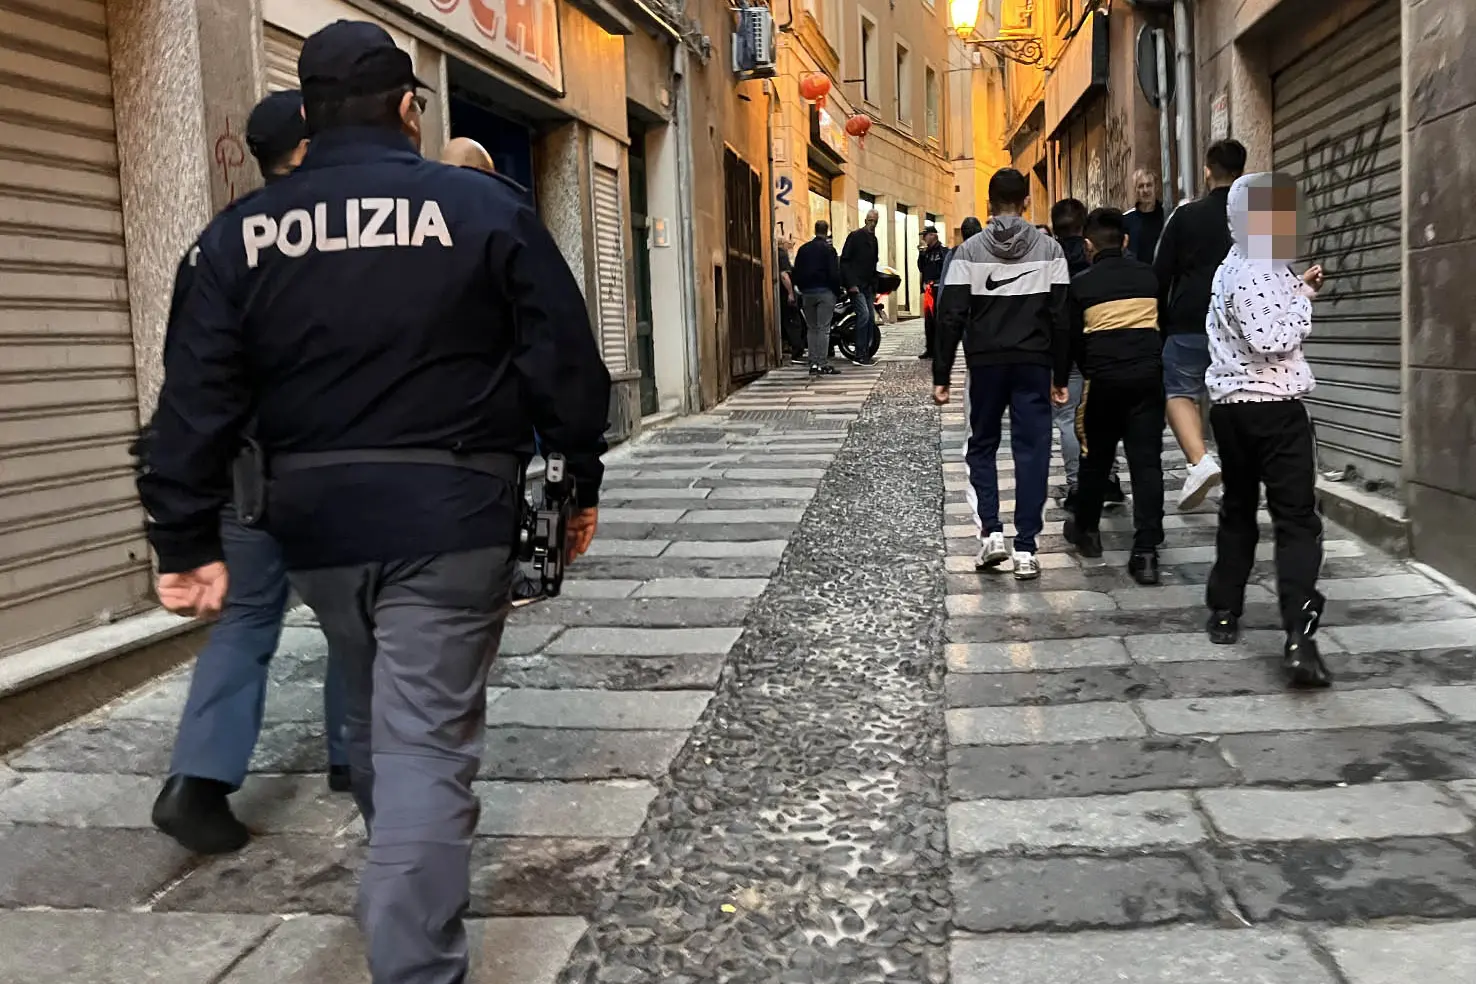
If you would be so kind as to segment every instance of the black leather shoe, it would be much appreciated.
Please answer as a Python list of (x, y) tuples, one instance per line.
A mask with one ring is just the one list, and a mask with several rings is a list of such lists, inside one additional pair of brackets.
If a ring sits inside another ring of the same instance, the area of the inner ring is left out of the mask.
[(1128, 568), (1129, 575), (1140, 585), (1145, 586), (1153, 586), (1161, 583), (1158, 555), (1156, 551), (1133, 552), (1130, 558)]
[(345, 765), (329, 765), (327, 783), (331, 792), (352, 792), (352, 787), (350, 768)]
[(1304, 609), (1298, 626), (1288, 633), (1284, 650), (1283, 669), (1292, 687), (1321, 689), (1332, 685), (1332, 676), (1322, 659), (1318, 647), (1313, 639), (1320, 620), (1320, 611), (1310, 603)]
[(1063, 525), (1063, 537), (1074, 546), (1081, 557), (1089, 559), (1101, 558), (1103, 554), (1103, 545), (1099, 531), (1084, 531), (1079, 528), (1074, 516), (1068, 516)]
[(1240, 638), (1240, 629), (1237, 616), (1227, 611), (1213, 611), (1207, 623), (1207, 633), (1211, 642), (1217, 645), (1232, 645), (1238, 642)]
[(1127, 498), (1122, 486), (1119, 478), (1114, 478), (1109, 481), (1104, 494), (1104, 505), (1120, 505), (1125, 503)]
[(238, 851), (246, 845), (250, 838), (249, 830), (234, 816), (227, 797), (234, 790), (227, 784), (216, 780), (176, 775), (167, 780), (153, 807), (152, 821), (158, 829), (186, 848), (198, 854), (223, 854)]
[(1068, 512), (1074, 513), (1077, 507), (1078, 491), (1076, 487), (1069, 487), (1062, 502), (1062, 508)]

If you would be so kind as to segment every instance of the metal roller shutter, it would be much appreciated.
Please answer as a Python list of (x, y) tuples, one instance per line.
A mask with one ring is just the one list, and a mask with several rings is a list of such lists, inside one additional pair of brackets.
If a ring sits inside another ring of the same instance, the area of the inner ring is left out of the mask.
[(264, 56), (266, 92), (298, 89), (299, 85), (297, 67), (303, 40), (288, 32), (267, 23), (264, 27)]
[(627, 318), (627, 301), (623, 244), (624, 232), (620, 194), (619, 171), (597, 164), (594, 170), (593, 203), (598, 285), (598, 310), (601, 350), (608, 369), (613, 373), (625, 372), (628, 367)]
[(1399, 3), (1389, 0), (1339, 31), (1280, 72), (1274, 80), (1274, 167), (1298, 176), (1307, 204), (1306, 261), (1324, 264), (1329, 280), (1314, 308), (1314, 329), (1305, 347), (1319, 384), (1307, 403), (1318, 426), (1320, 464), (1325, 470), (1353, 466), (1363, 478), (1398, 485), (1402, 455), (1401, 400), (1401, 57)]
[(150, 563), (127, 447), (138, 430), (138, 402), (130, 318), (105, 9), (102, 0), (0, 0), (0, 652), (150, 606)]

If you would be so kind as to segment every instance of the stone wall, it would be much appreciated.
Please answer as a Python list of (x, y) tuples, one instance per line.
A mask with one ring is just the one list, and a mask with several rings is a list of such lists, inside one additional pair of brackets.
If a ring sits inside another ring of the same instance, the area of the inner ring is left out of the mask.
[(1406, 278), (1406, 469), (1412, 548), (1416, 557), (1476, 587), (1476, 379), (1476, 334), (1470, 314), (1476, 307), (1476, 232), (1468, 219), (1476, 194), (1476, 61), (1470, 57), (1470, 32), (1476, 29), (1476, 15), (1468, 0), (1407, 0), (1405, 18), (1407, 158), (1406, 175), (1407, 237)]

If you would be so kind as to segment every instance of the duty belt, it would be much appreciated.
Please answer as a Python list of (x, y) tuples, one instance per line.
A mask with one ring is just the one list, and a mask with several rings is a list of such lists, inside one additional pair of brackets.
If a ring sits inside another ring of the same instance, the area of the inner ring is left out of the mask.
[(524, 469), (522, 459), (515, 454), (498, 452), (459, 453), (448, 449), (372, 449), (314, 452), (296, 452), (269, 455), (268, 468), (273, 475), (341, 465), (376, 464), (418, 464), (451, 466), (482, 473), (516, 484), (521, 482)]

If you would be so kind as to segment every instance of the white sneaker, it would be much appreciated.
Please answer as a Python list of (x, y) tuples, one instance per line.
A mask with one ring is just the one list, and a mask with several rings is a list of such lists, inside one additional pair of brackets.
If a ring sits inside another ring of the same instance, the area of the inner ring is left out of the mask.
[(1009, 558), (1010, 554), (1006, 546), (1003, 532), (996, 532), (991, 534), (985, 539), (976, 559), (976, 569), (981, 570), (989, 568), (995, 568)]
[(1212, 455), (1206, 453), (1200, 462), (1189, 467), (1177, 508), (1182, 512), (1194, 509), (1204, 502), (1207, 497), (1223, 481), (1220, 466)]
[(1016, 580), (1033, 580), (1039, 578), (1041, 569), (1036, 554), (1018, 551), (1013, 554), (1014, 576)]

